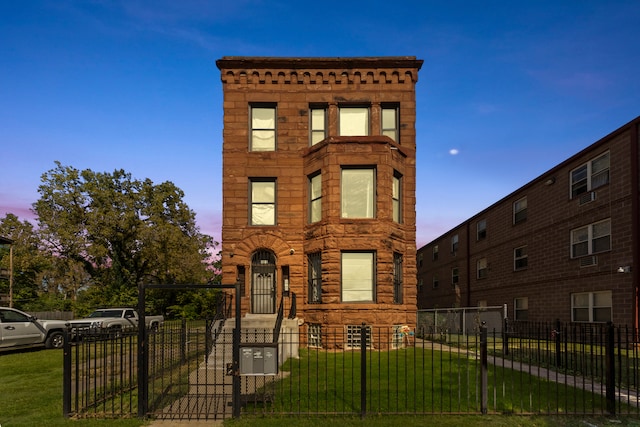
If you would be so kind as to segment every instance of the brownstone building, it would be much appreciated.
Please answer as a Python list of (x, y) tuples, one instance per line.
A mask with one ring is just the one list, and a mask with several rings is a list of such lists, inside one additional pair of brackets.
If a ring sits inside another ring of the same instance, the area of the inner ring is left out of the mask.
[(295, 295), (299, 323), (307, 325), (310, 337), (319, 335), (325, 327), (348, 328), (365, 324), (391, 328), (415, 324), (416, 292), (415, 203), (416, 116), (415, 87), (422, 62), (413, 57), (313, 58), (225, 57), (216, 62), (221, 72), (224, 99), (222, 273), (224, 283), (242, 282), (242, 315), (272, 315), (282, 302), (288, 308)]
[(508, 318), (539, 321), (610, 322), (638, 327), (638, 284), (640, 244), (640, 197), (639, 117), (588, 147), (418, 250), (418, 308), (460, 307), (508, 305)]

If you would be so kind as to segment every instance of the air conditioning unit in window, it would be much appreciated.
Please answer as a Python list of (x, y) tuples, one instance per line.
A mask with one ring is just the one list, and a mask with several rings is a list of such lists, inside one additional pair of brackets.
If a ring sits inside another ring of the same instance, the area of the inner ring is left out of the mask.
[(594, 266), (597, 265), (597, 256), (594, 255), (580, 258), (579, 263), (581, 268), (584, 267)]
[(583, 194), (579, 197), (579, 205), (583, 205), (587, 203), (589, 203), (596, 200), (596, 195), (595, 191), (591, 191)]

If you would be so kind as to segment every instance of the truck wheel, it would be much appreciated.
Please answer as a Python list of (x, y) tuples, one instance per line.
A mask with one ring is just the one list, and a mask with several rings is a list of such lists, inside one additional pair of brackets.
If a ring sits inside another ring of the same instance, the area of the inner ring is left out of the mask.
[(46, 339), (45, 343), (45, 347), (51, 349), (58, 349), (63, 347), (64, 343), (64, 336), (62, 332), (60, 331), (54, 331), (50, 333)]

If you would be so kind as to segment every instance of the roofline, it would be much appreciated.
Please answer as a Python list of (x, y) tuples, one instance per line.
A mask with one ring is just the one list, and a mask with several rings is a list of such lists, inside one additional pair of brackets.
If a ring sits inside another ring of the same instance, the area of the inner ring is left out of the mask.
[(444, 233), (418, 248), (418, 251), (426, 247), (448, 235), (454, 231), (463, 227), (474, 220), (518, 193), (548, 179), (549, 175), (553, 175), (570, 163), (581, 157), (587, 153), (594, 150), (620, 134), (631, 130), (635, 126), (640, 126), (640, 115), (632, 120), (606, 135), (550, 169), (530, 181), (487, 207), (466, 219), (454, 227), (451, 228)]
[(221, 70), (227, 68), (258, 68), (311, 69), (352, 68), (413, 68), (420, 69), (424, 61), (418, 59), (414, 56), (393, 56), (371, 57), (276, 57), (234, 56), (226, 56), (216, 61), (216, 66)]

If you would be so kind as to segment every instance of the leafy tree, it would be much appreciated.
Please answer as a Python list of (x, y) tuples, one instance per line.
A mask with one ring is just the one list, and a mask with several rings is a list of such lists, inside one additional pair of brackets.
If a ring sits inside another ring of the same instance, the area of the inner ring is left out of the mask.
[[(43, 275), (49, 265), (49, 261), (45, 255), (39, 251), (39, 240), (33, 225), (27, 221), (20, 221), (16, 215), (10, 213), (0, 220), (0, 235), (13, 241), (13, 300), (16, 307), (22, 307), (37, 299), (42, 290), (41, 286)], [(0, 248), (0, 269), (9, 271), (10, 265), (10, 250), (8, 246)], [(9, 280), (4, 278), (0, 280), (0, 293), (9, 294)]]
[[(97, 173), (87, 169), (82, 171), (56, 162), (56, 167), (42, 175), (39, 190), (40, 198), (33, 206), (36, 213), (43, 243), (59, 267), (56, 274), (49, 279), (61, 288), (68, 289), (73, 281), (76, 291), (84, 290), (81, 303), (91, 305), (131, 305), (137, 302), (137, 286), (142, 283), (184, 283), (202, 284), (211, 280), (215, 273), (212, 267), (212, 254), (217, 244), (211, 237), (201, 233), (195, 222), (195, 215), (183, 201), (184, 193), (170, 181), (155, 185), (149, 178), (143, 181), (132, 178), (130, 174), (120, 169), (110, 173)], [(174, 301), (167, 301), (155, 304), (164, 309)]]

